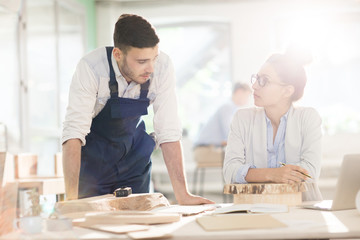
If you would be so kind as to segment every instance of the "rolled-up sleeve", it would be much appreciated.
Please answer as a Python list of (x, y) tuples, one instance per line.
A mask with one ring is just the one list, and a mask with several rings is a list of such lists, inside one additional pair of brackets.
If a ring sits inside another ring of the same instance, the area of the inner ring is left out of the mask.
[(65, 120), (63, 124), (62, 143), (63, 143), (70, 139), (79, 139), (82, 141), (82, 145), (86, 145), (85, 136), (90, 132), (90, 128), (92, 120), (94, 113), (94, 107), (96, 102), (98, 85), (98, 81), (97, 81), (93, 71), (89, 66), (86, 61), (82, 59), (77, 66), (75, 73), (74, 73), (69, 92), (68, 106), (66, 112)]
[(248, 183), (245, 179), (246, 176), (250, 168), (257, 168), (253, 165), (247, 164), (245, 164), (239, 169), (234, 182), (235, 183), (245, 184)]
[(161, 67), (162, 67), (159, 73), (157, 81), (157, 93), (153, 103), (154, 115), (153, 121), (155, 133), (157, 138), (158, 144), (161, 144), (167, 142), (173, 142), (181, 140), (182, 132), (181, 124), (180, 119), (178, 115), (178, 108), (175, 87), (176, 82), (174, 70), (173, 66), (169, 58), (165, 55), (164, 59), (162, 59)]

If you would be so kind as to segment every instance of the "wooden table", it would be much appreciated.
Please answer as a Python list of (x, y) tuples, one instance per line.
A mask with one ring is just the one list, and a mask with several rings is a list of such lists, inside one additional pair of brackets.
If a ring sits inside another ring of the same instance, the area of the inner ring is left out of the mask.
[[(252, 239), (347, 239), (360, 239), (360, 214), (356, 209), (352, 210), (337, 211), (331, 212), (327, 211), (309, 210), (296, 207), (292, 207), (288, 213), (276, 213), (271, 216), (285, 223), (288, 226), (284, 228), (224, 231), (217, 231), (207, 232), (196, 222), (196, 218), (201, 216), (183, 217), (181, 221), (171, 224), (152, 226), (158, 231), (169, 232), (173, 235), (171, 239)], [(78, 239), (129, 239), (128, 235), (120, 234), (112, 234), (78, 227), (74, 227), (73, 232), (77, 235)], [(44, 234), (32, 235), (32, 239), (46, 239), (52, 234), (56, 234), (61, 235), (61, 232), (45, 232)], [(19, 233), (15, 232), (2, 237), (5, 239), (15, 239), (19, 237)]]
[(350, 210), (331, 212), (325, 211), (311, 210), (296, 208), (291, 208), (289, 213), (278, 213), (271, 215), (289, 226), (285, 228), (265, 229), (261, 229), (234, 231), (226, 231), (206, 232), (197, 224), (193, 222), (182, 227), (174, 233), (174, 239), (323, 239), (360, 238), (360, 213), (356, 210)]

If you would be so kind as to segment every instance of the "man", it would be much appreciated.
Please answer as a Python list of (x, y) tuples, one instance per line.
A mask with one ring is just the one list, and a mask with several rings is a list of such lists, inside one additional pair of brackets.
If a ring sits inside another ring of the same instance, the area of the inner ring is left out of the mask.
[(222, 148), (226, 145), (227, 139), (229, 133), (231, 121), (235, 113), (240, 107), (244, 107), (248, 105), (252, 91), (248, 84), (236, 83), (233, 87), (232, 96), (231, 100), (219, 107), (215, 113), (201, 130), (195, 142), (194, 155), (195, 161), (198, 163), (202, 163), (207, 164), (210, 166), (222, 166), (223, 156), (223, 152)]
[(116, 23), (114, 33), (114, 47), (100, 48), (95, 50), (82, 58), (77, 67), (70, 87), (69, 102), (63, 132), (63, 159), (66, 194), (68, 200), (111, 193), (117, 188), (124, 186), (131, 186), (134, 193), (140, 193), (149, 192), (151, 165), (150, 156), (156, 143), (145, 131), (145, 124), (140, 118), (147, 113), (147, 108), (151, 102), (154, 108), (154, 127), (156, 136), (162, 150), (164, 159), (170, 176), (176, 198), (179, 204), (195, 204), (212, 203), (212, 201), (189, 193), (186, 185), (180, 141), (181, 137), (181, 129), (177, 113), (177, 106), (175, 92), (175, 79), (174, 72), (170, 59), (158, 49), (159, 39), (150, 23), (138, 15), (122, 14)]

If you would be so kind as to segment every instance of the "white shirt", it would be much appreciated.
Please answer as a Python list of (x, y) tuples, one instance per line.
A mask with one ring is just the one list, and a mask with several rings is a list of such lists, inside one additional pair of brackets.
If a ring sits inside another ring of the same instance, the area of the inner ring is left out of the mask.
[[(288, 115), (292, 106), (287, 113), (283, 115), (280, 119), (280, 123), (275, 137), (275, 141), (273, 143), (273, 128), (270, 119), (265, 115), (266, 124), (267, 148), (267, 168), (276, 168), (281, 166), (279, 162), (286, 163), (285, 152), (285, 141), (287, 121)], [(237, 183), (246, 184), (247, 182), (245, 178), (250, 168), (256, 168), (256, 166), (252, 164), (247, 163), (242, 166), (239, 170), (236, 176), (235, 182)]]
[[(71, 83), (69, 95), (69, 102), (63, 127), (63, 131), (62, 142), (72, 139), (80, 139), (83, 145), (86, 145), (85, 137), (90, 131), (92, 120), (103, 108), (110, 97), (110, 92), (108, 84), (110, 79), (108, 62), (106, 53), (106, 49), (103, 47), (94, 50), (81, 59), (78, 64)], [(158, 144), (177, 141), (181, 139), (182, 130), (177, 108), (177, 100), (175, 92), (175, 75), (172, 63), (169, 57), (165, 54), (160, 52), (155, 64), (154, 72), (150, 75), (150, 83), (148, 95), (154, 110), (154, 129), (157, 139)], [(138, 99), (140, 96), (140, 85), (132, 81), (129, 85), (121, 73), (115, 60), (112, 56), (112, 63), (118, 84), (119, 97)]]

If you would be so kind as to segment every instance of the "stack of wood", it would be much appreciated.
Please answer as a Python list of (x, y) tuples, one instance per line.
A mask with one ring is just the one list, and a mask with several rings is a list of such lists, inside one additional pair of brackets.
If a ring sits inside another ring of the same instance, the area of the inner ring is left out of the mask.
[(134, 194), (124, 197), (116, 197), (110, 194), (88, 198), (61, 202), (56, 203), (56, 211), (61, 217), (58, 219), (71, 219), (73, 225), (112, 233), (127, 233), (137, 231), (146, 231), (152, 229), (147, 225), (152, 224), (159, 224), (170, 223), (178, 221), (181, 219), (181, 214), (173, 213), (151, 212), (150, 210), (159, 207), (170, 206), (168, 200), (160, 193), (154, 193), (150, 194)]

